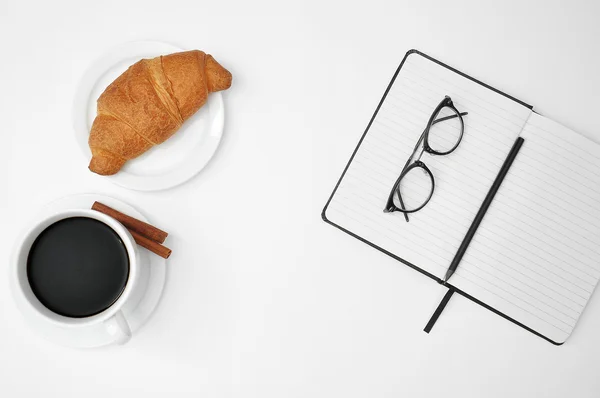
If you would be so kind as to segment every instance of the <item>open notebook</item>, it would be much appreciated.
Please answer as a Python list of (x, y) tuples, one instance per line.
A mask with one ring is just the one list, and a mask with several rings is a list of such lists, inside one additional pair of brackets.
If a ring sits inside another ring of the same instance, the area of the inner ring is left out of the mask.
[[(600, 145), (532, 111), (532, 107), (469, 77), (413, 49), (403, 60), (323, 211), (324, 220), (442, 283), (445, 274), (517, 138), (522, 137), (524, 141), (455, 272), (445, 285), (555, 344), (562, 344), (572, 331), (600, 278), (600, 248), (597, 244), (600, 230)], [(402, 213), (384, 213), (383, 209), (393, 186), (435, 107), (445, 95), (450, 96), (458, 109), (467, 112), (463, 139), (456, 151), (447, 156), (424, 155), (423, 159), (435, 177), (435, 190), (430, 202), (406, 223)]]

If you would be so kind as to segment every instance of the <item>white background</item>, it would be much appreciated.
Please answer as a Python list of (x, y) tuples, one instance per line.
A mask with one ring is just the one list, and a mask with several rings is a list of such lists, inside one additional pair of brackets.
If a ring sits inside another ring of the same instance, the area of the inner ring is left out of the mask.
[[(600, 397), (600, 296), (594, 295), (572, 336), (563, 347), (554, 346), (461, 297), (455, 295), (430, 335), (421, 331), (444, 293), (434, 282), (321, 221), (320, 213), (404, 53), (414, 47), (535, 106), (537, 111), (600, 141), (600, 102), (599, 3), (595, 1), (339, 1), (102, 1), (0, 1), (0, 252), (3, 260), (0, 275), (0, 393), (3, 397), (38, 396), (162, 396), (172, 391), (205, 397), (438, 397), (442, 395), (468, 397)], [(54, 347), (26, 328), (11, 300), (6, 279), (9, 254), (17, 231), (34, 211), (57, 197), (80, 192), (97, 192), (112, 195), (135, 205), (157, 225), (173, 233), (168, 241), (173, 250), (164, 298), (150, 322), (126, 346), (83, 351)], [(233, 87), (224, 94), (226, 109), (225, 135), (220, 149), (208, 168), (184, 186), (163, 192), (141, 193), (124, 190), (89, 172), (74, 140), (71, 124), (72, 100), (79, 78), (94, 59), (121, 42), (150, 38), (208, 51), (234, 74)]]

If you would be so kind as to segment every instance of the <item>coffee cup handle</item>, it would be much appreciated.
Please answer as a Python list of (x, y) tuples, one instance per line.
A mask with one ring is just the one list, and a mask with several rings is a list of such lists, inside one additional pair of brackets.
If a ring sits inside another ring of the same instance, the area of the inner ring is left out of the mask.
[(103, 322), (108, 333), (113, 339), (115, 343), (120, 345), (124, 344), (129, 341), (132, 335), (130, 328), (127, 321), (124, 316), (120, 309), (115, 315)]

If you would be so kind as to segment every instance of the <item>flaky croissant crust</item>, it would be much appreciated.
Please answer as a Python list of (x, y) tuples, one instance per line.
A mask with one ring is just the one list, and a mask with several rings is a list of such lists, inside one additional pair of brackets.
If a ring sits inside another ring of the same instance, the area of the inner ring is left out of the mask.
[(197, 50), (161, 56), (153, 59), (143, 59), (130, 67), (112, 83), (106, 89), (99, 98), (97, 104), (97, 115), (93, 123), (88, 142), (93, 155), (88, 169), (103, 176), (117, 173), (127, 161), (140, 155), (155, 145), (162, 143), (174, 134), (186, 120), (205, 104), (209, 93), (230, 88), (232, 78), (231, 74), (214, 60), (212, 56)]

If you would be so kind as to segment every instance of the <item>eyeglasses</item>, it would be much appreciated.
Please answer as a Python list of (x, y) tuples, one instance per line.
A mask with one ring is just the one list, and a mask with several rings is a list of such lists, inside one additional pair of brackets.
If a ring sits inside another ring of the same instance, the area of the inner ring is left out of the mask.
[(434, 155), (442, 156), (452, 153), (459, 145), (462, 139), (464, 131), (463, 117), (469, 113), (465, 112), (459, 113), (449, 96), (445, 96), (433, 112), (411, 155), (403, 168), (390, 193), (384, 212), (388, 213), (398, 211), (403, 213), (407, 222), (409, 221), (408, 214), (416, 212), (425, 207), (433, 195), (435, 184), (433, 174), (425, 164), (420, 160), (424, 152)]

